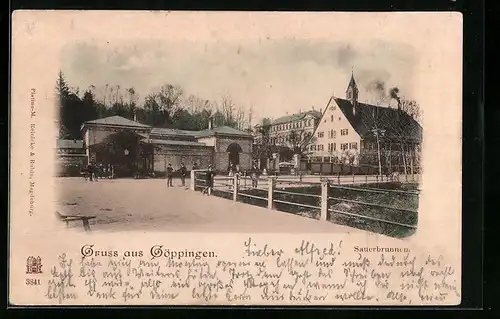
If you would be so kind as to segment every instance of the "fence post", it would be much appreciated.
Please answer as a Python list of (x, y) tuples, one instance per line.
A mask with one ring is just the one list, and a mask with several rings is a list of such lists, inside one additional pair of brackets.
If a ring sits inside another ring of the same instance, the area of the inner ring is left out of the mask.
[(368, 175), (365, 175), (365, 183), (368, 184)]
[(352, 175), (353, 181), (353, 185), (355, 182), (355, 178), (354, 171)]
[(272, 209), (274, 208), (273, 201), (273, 194), (275, 186), (275, 180), (273, 177), (269, 177), (268, 180), (268, 209)]
[(238, 191), (238, 174), (235, 174), (233, 177), (233, 200), (236, 201), (237, 201)]
[(320, 219), (321, 221), (325, 221), (327, 220), (328, 206), (328, 180), (321, 180), (321, 210)]
[(339, 186), (340, 184), (340, 172), (337, 176), (338, 184)]
[(190, 189), (193, 191), (195, 191), (195, 181), (196, 175), (194, 170), (191, 170), (190, 173)]

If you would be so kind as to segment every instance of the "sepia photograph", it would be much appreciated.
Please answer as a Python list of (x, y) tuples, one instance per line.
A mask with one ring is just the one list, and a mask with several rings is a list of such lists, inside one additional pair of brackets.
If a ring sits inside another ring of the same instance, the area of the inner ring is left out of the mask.
[(357, 305), (384, 306), (457, 305), (461, 302), (462, 186), (462, 20), (459, 13), (240, 12), (18, 11), (13, 15), (12, 46), (11, 141), (9, 298), (11, 305), (150, 306), (252, 306)]
[[(90, 41), (67, 44), (61, 58), (61, 69), (54, 83), (59, 108), (57, 146), (58, 215), (67, 226), (92, 231), (148, 228), (183, 231), (222, 229), (220, 221), (230, 230), (262, 231), (262, 218), (270, 218), (283, 230), (289, 222), (300, 231), (313, 231), (310, 219), (330, 222), (332, 232), (349, 228), (401, 238), (413, 235), (418, 224), (419, 182), (421, 178), (422, 110), (412, 87), (418, 55), (415, 49), (390, 40), (371, 40), (360, 45), (346, 41), (275, 39), (265, 39), (259, 41), (203, 43), (131, 40), (124, 43), (98, 43)], [(239, 212), (231, 212), (230, 200), (245, 203)], [(201, 211), (211, 210), (210, 216), (199, 216)], [(268, 231), (280, 230), (270, 225)]]

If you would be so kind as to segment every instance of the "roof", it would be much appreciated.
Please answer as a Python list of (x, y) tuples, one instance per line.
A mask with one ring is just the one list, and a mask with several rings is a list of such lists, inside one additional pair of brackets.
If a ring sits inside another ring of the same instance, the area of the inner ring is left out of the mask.
[(165, 128), (153, 128), (150, 133), (152, 135), (156, 135), (168, 137), (180, 137), (186, 139), (195, 139), (195, 137), (198, 132), (199, 131), (192, 131), (175, 129)]
[(389, 139), (396, 139), (403, 135), (406, 140), (412, 140), (416, 142), (421, 142), (422, 138), (422, 128), (418, 122), (405, 112), (397, 109), (379, 106), (358, 102), (359, 113), (354, 116), (352, 103), (348, 100), (340, 98), (333, 98), (351, 125), (362, 138), (374, 138), (375, 136), (371, 129), (376, 128), (386, 131), (384, 136)]
[(144, 139), (140, 141), (142, 142), (152, 144), (166, 145), (185, 146), (208, 146), (204, 143), (188, 141), (168, 140), (154, 139)]
[(250, 133), (226, 126), (222, 126), (220, 127), (216, 127), (212, 129), (209, 129), (201, 131), (195, 132), (195, 137), (198, 138), (207, 137), (215, 135), (225, 135), (236, 136), (247, 137), (252, 138), (253, 137)]
[(284, 116), (277, 119), (272, 122), (273, 126), (275, 124), (279, 124), (292, 122), (301, 120), (308, 115), (311, 115), (316, 118), (321, 118), (322, 114), (321, 112), (314, 110), (310, 110), (312, 111), (308, 111), (290, 115)]
[(150, 126), (134, 121), (125, 118), (120, 116), (112, 116), (110, 117), (102, 118), (90, 121), (86, 121), (84, 124), (104, 125), (123, 126), (127, 127), (146, 128), (150, 128)]
[(84, 146), (84, 141), (82, 140), (68, 140), (58, 139), (57, 142), (57, 148), (83, 148)]

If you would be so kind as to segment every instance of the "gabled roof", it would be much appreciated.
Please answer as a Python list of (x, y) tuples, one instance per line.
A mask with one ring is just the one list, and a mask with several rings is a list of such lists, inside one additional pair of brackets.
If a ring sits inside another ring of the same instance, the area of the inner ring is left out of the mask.
[(58, 139), (56, 143), (57, 148), (83, 148), (84, 146), (84, 141), (82, 140), (68, 140)]
[(398, 139), (402, 138), (416, 142), (421, 142), (422, 138), (422, 128), (418, 122), (405, 112), (397, 109), (372, 105), (358, 102), (356, 116), (353, 112), (353, 104), (348, 100), (340, 98), (333, 98), (347, 119), (358, 134), (363, 138), (374, 138), (375, 136), (372, 130), (375, 128), (385, 130), (385, 139)]
[(277, 119), (272, 122), (272, 125), (286, 123), (297, 121), (301, 120), (308, 115), (310, 115), (316, 118), (317, 119), (321, 117), (322, 113), (318, 111), (313, 110), (290, 115), (284, 116)]
[(120, 126), (127, 127), (146, 128), (150, 128), (150, 126), (137, 122), (130, 120), (120, 116), (110, 116), (112, 117), (108, 117), (94, 120), (85, 122), (84, 125), (86, 124), (97, 125), (105, 125)]
[(195, 132), (195, 137), (199, 138), (212, 136), (217, 135), (221, 135), (236, 136), (253, 138), (253, 137), (250, 133), (246, 132), (226, 126), (222, 126), (220, 127), (216, 127), (212, 129), (209, 129), (201, 131)]

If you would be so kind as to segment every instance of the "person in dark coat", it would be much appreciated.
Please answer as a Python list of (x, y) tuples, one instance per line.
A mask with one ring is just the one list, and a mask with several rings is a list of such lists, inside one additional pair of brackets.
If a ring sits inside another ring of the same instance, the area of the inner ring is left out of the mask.
[(95, 181), (95, 167), (93, 163), (90, 163), (87, 167), (88, 174), (89, 178), (89, 181)]
[(180, 167), (179, 171), (181, 182), (181, 186), (184, 187), (185, 187), (185, 181), (187, 173), (187, 170), (184, 164), (185, 163), (181, 163), (181, 167)]
[(203, 189), (202, 194), (206, 194), (210, 196), (212, 192), (213, 188), (214, 180), (214, 175), (215, 175), (212, 169), (212, 165), (209, 165), (208, 169), (205, 176), (206, 187)]
[(169, 163), (166, 170), (167, 183), (167, 187), (173, 187), (173, 181), (172, 183), (173, 177), (173, 169), (171, 164)]

